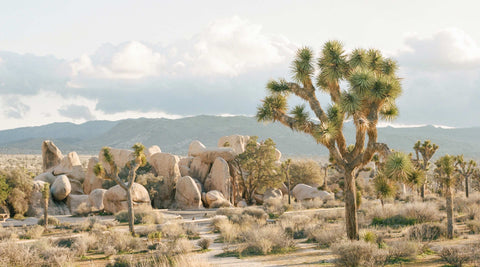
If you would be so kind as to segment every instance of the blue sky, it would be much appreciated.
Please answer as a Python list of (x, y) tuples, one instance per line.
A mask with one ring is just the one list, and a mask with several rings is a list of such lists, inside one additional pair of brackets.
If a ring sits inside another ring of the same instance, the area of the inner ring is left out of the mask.
[[(264, 87), (269, 78), (290, 77), (289, 65), (296, 48), (307, 44), (318, 52), (324, 42), (331, 39), (342, 40), (347, 50), (359, 47), (376, 47), (399, 62), (404, 92), (399, 99), (400, 116), (395, 123), (401, 125), (434, 124), (462, 127), (480, 126), (480, 50), (480, 19), (477, 15), (480, 5), (473, 1), (202, 1), (2, 1), (0, 15), (0, 129), (44, 124), (59, 121), (83, 122), (94, 119), (114, 120), (132, 117), (160, 117), (175, 118), (200, 114), (231, 115), (254, 115), (256, 107), (265, 94)], [(322, 103), (327, 106), (328, 98), (321, 96)]]

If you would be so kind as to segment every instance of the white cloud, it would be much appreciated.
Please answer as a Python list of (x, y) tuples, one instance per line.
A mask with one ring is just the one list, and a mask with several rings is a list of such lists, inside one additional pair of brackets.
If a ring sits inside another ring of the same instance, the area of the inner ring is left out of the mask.
[(447, 28), (428, 36), (420, 36), (417, 34), (410, 34), (405, 37), (405, 49), (398, 54), (399, 61), (405, 65), (412, 68), (418, 68), (430, 70), (446, 69), (475, 68), (480, 67), (480, 47), (478, 43), (465, 32), (456, 28)]

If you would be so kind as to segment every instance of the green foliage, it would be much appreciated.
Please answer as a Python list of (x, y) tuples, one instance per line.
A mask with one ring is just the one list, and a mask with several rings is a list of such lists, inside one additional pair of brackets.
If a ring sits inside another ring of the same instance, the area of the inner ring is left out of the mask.
[(42, 189), (42, 197), (44, 200), (48, 200), (50, 196), (50, 185), (49, 183), (45, 183)]
[(372, 220), (372, 221), (371, 225), (376, 226), (382, 226), (399, 227), (404, 226), (413, 225), (417, 222), (415, 218), (411, 218), (400, 215), (395, 215), (390, 217), (385, 218), (375, 217)]
[(257, 144), (258, 137), (252, 136), (249, 140), (246, 146), (245, 152), (237, 156), (237, 160), (244, 173), (244, 177), (241, 177), (241, 183), (244, 189), (244, 195), (249, 203), (253, 203), (253, 195), (257, 190), (261, 191), (269, 187), (276, 187), (282, 182), (282, 178), (276, 165), (275, 166), (276, 159), (275, 144), (271, 138)]
[(383, 172), (379, 171), (373, 180), (374, 186), (375, 191), (377, 195), (377, 198), (381, 199), (382, 201), (386, 199), (390, 198), (394, 196), (396, 191), (395, 184), (385, 176)]
[(443, 156), (435, 162), (436, 167), (435, 172), (435, 178), (442, 184), (448, 187), (452, 186), (455, 182), (456, 177), (453, 175), (455, 170), (455, 157), (447, 154)]
[(384, 172), (387, 177), (396, 181), (403, 182), (407, 181), (410, 174), (413, 170), (413, 166), (409, 156), (404, 153), (400, 152), (393, 152), (387, 159), (385, 163)]
[(296, 185), (301, 183), (311, 185), (322, 185), (324, 179), (322, 170), (319, 164), (312, 160), (295, 160), (297, 161), (292, 161), (289, 170), (291, 182), (291, 189)]
[[(53, 217), (48, 217), (48, 225), (60, 225), (60, 221), (57, 218)], [(42, 226), (46, 223), (45, 222), (43, 217), (41, 218), (37, 221), (37, 224)]]
[(8, 185), (6, 181), (6, 177), (2, 175), (0, 175), (0, 205), (3, 205), (7, 199), (10, 193), (11, 189), (9, 185)]

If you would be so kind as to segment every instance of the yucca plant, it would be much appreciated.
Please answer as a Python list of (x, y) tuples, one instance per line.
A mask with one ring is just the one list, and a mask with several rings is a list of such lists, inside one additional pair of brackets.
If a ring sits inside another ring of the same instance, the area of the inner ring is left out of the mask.
[(435, 162), (436, 167), (435, 172), (435, 177), (442, 186), (444, 190), (444, 194), (446, 199), (447, 225), (447, 237), (452, 240), (453, 236), (453, 196), (452, 187), (455, 183), (457, 177), (455, 174), (455, 157), (447, 154), (443, 156)]
[[(299, 48), (292, 64), (293, 82), (288, 82), (284, 79), (272, 80), (267, 84), (269, 95), (263, 99), (258, 109), (256, 116), (259, 121), (277, 121), (290, 128), (310, 135), (320, 144), (326, 147), (337, 165), (343, 170), (345, 177), (344, 190), (347, 234), (350, 239), (359, 239), (358, 233), (356, 193), (355, 178), (356, 172), (369, 162), (375, 153), (385, 155), (389, 153), (388, 145), (377, 142), (377, 124), (380, 119), (389, 120), (393, 119), (399, 114), (394, 100), (402, 93), (400, 79), (396, 74), (397, 66), (394, 60), (383, 57), (377, 49), (356, 49), (349, 53), (345, 52), (342, 44), (338, 41), (328, 41), (324, 45), (318, 59), (314, 58), (313, 51), (307, 47)], [(344, 121), (351, 119), (356, 129), (355, 143), (348, 146), (343, 131)], [(299, 105), (288, 111), (287, 99), (292, 94), (296, 95), (308, 105), (310, 112), (305, 105)], [(327, 109), (321, 105), (316, 93), (327, 93), (330, 97), (331, 102)], [(311, 112), (318, 120), (310, 119)], [(344, 84), (349, 84), (344, 89), (340, 86)]]
[[(418, 166), (420, 170), (422, 170), (425, 175), (425, 182), (421, 185), (420, 190), (421, 188), (421, 195), (422, 199), (425, 199), (425, 190), (427, 182), (427, 176), (429, 166), (429, 162), (437, 150), (438, 150), (439, 146), (433, 143), (429, 140), (424, 141), (422, 144), (420, 140), (418, 140), (415, 144), (413, 148), (415, 150), (416, 156), (416, 161)], [(420, 162), (419, 155), (420, 153), (422, 157), (422, 162)]]
[(455, 157), (455, 162), (456, 172), (461, 175), (464, 179), (465, 185), (465, 194), (468, 199), (469, 195), (469, 180), (472, 175), (474, 175), (477, 170), (478, 172), (477, 164), (476, 162), (472, 160), (468, 161), (468, 162), (464, 160), (464, 156), (463, 155), (459, 155)]
[(146, 157), (144, 153), (145, 148), (143, 144), (137, 142), (132, 148), (134, 151), (134, 159), (126, 164), (127, 168), (129, 169), (127, 183), (125, 183), (120, 179), (119, 174), (121, 166), (117, 166), (117, 165), (109, 147), (102, 148), (102, 152), (105, 160), (109, 165), (110, 171), (106, 170), (101, 163), (97, 163), (94, 167), (94, 174), (103, 179), (108, 179), (113, 180), (121, 187), (126, 191), (127, 198), (129, 230), (132, 235), (135, 236), (134, 223), (134, 215), (132, 195), (132, 188), (135, 181), (136, 175), (136, 171), (141, 167), (145, 166), (147, 162)]

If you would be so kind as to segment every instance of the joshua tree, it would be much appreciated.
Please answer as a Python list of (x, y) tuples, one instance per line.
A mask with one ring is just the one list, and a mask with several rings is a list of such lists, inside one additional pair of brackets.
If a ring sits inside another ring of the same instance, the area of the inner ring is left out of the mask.
[[(330, 41), (325, 43), (316, 63), (311, 48), (305, 47), (298, 50), (292, 65), (294, 83), (283, 79), (270, 81), (267, 85), (270, 95), (265, 98), (256, 115), (259, 121), (277, 121), (294, 130), (303, 132), (312, 136), (317, 142), (327, 148), (331, 156), (344, 172), (345, 176), (345, 213), (347, 234), (349, 239), (359, 239), (357, 217), (355, 176), (356, 172), (369, 162), (375, 153), (389, 154), (388, 145), (377, 142), (377, 124), (380, 119), (392, 119), (397, 116), (398, 110), (395, 104), (395, 100), (402, 92), (400, 80), (396, 75), (397, 64), (394, 60), (383, 57), (378, 50), (355, 49), (350, 53), (345, 52), (342, 44), (337, 41)], [(290, 94), (294, 94), (307, 103), (318, 121), (310, 119), (305, 105), (296, 106), (289, 113), (287, 105), (287, 99)], [(355, 144), (348, 146), (343, 131), (343, 124), (346, 119), (352, 119), (356, 131)], [(317, 92), (323, 92), (329, 94), (332, 104), (326, 109), (320, 103)], [(341, 85), (348, 81), (349, 86), (342, 89)], [(317, 70), (316, 84), (313, 78)]]
[(42, 198), (44, 202), (44, 224), (45, 230), (47, 230), (48, 224), (48, 208), (50, 193), (50, 185), (49, 183), (45, 183), (43, 188), (42, 189)]
[(291, 159), (290, 158), (281, 163), (281, 168), (285, 176), (285, 181), (287, 182), (288, 200), (288, 204), (291, 204), (291, 193), (290, 172)]
[(455, 163), (456, 171), (464, 178), (465, 182), (465, 192), (467, 199), (469, 196), (469, 178), (475, 173), (477, 169), (477, 165), (475, 161), (471, 160), (467, 162), (464, 159), (463, 155), (460, 155), (455, 157)]
[[(413, 148), (415, 150), (416, 156), (416, 161), (425, 175), (425, 180), (423, 184), (421, 184), (421, 196), (423, 200), (425, 197), (425, 191), (427, 180), (427, 174), (429, 163), (430, 160), (438, 149), (439, 148), (436, 144), (432, 144), (430, 140), (425, 140), (423, 145), (419, 139), (415, 144)], [(421, 163), (420, 164), (419, 154), (421, 154), (423, 162)]]
[(391, 180), (387, 178), (383, 172), (378, 172), (374, 178), (373, 180), (374, 184), (375, 191), (377, 195), (377, 198), (381, 200), (382, 209), (384, 206), (384, 200), (390, 198), (394, 196), (396, 191), (395, 184)]
[(449, 239), (453, 239), (453, 196), (452, 187), (454, 184), (456, 178), (454, 174), (455, 170), (455, 157), (447, 154), (439, 159), (435, 163), (436, 167), (435, 172), (435, 176), (442, 185), (444, 189), (444, 193), (446, 198), (447, 226), (447, 234)]
[(109, 164), (110, 170), (108, 171), (103, 167), (101, 163), (97, 163), (95, 166), (94, 171), (96, 175), (104, 179), (109, 179), (113, 180), (121, 187), (126, 191), (128, 208), (128, 213), (129, 229), (132, 235), (135, 236), (134, 223), (134, 216), (132, 194), (132, 188), (135, 181), (136, 175), (136, 171), (141, 167), (145, 166), (147, 162), (144, 152), (145, 147), (141, 143), (137, 143), (132, 147), (134, 150), (134, 159), (126, 164), (126, 165), (129, 170), (128, 175), (128, 180), (126, 184), (121, 180), (119, 176), (120, 168), (116, 165), (115, 160), (111, 152), (109, 147), (104, 147), (102, 151), (105, 161)]

